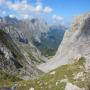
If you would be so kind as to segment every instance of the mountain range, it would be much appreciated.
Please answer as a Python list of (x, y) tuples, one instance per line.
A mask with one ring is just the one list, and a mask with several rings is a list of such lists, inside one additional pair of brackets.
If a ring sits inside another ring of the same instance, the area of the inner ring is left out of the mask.
[[(56, 26), (55, 24), (51, 26), (44, 21), (43, 19), (39, 18), (32, 19), (28, 20), (19, 20), (16, 18), (10, 18), (9, 16), (5, 16), (7, 17), (0, 18), (0, 43), (1, 61), (1, 69), (2, 69), (8, 73), (9, 71), (9, 73), (14, 75), (14, 74), (21, 78), (25, 79), (29, 79), (34, 77), (35, 76), (36, 76), (43, 72), (36, 68), (36, 64), (37, 65), (41, 63), (45, 63), (48, 59), (48, 57), (54, 55), (62, 39), (66, 28), (64, 26), (58, 25)], [(5, 58), (5, 62), (3, 62), (3, 58)], [(56, 43), (56, 45), (53, 44)]]
[(15, 18), (5, 17), (0, 19), (0, 65), (0, 77), (1, 81), (0, 84), (1, 90), (6, 90), (7, 86), (10, 90), (90, 90), (90, 13), (86, 13), (86, 14), (75, 17), (73, 22), (72, 23), (70, 28), (68, 28), (59, 24), (52, 24), (52, 25), (46, 22), (42, 19), (40, 18), (36, 18), (28, 20), (19, 20)]

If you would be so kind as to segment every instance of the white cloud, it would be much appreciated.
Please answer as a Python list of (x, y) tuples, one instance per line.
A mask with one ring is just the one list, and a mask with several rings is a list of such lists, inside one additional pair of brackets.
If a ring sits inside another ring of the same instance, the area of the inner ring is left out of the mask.
[(49, 7), (45, 7), (44, 10), (45, 13), (50, 13), (54, 10), (53, 9)]
[(26, 11), (38, 13), (43, 13), (41, 12), (46, 13), (50, 13), (54, 10), (52, 8), (45, 6), (47, 7), (43, 7), (43, 5), (41, 3), (36, 5), (37, 6), (33, 6), (29, 4), (25, 1), (20, 2), (14, 3), (8, 2), (8, 4), (7, 4), (9, 8), (14, 10), (21, 11)]
[(7, 0), (0, 0), (0, 4), (4, 4), (6, 1)]
[(8, 0), (7, 5), (9, 8), (10, 9), (18, 11), (26, 10), (31, 8), (31, 5), (27, 4), (27, 1), (25, 0), (24, 1), (13, 3), (9, 1)]
[(40, 4), (35, 7), (33, 7), (33, 11), (36, 13), (41, 13), (43, 10), (43, 6)]
[[(9, 9), (15, 12), (16, 13), (20, 16), (23, 16), (24, 15), (25, 18), (27, 17), (32, 13), (32, 14), (37, 14), (38, 12), (39, 14), (47, 14), (47, 13), (51, 13), (53, 11), (53, 9), (47, 6), (43, 6), (43, 4), (41, 3), (42, 0), (36, 0), (36, 2), (35, 5), (33, 5), (27, 2), (27, 0), (18, 0), (18, 1), (16, 0), (16, 2), (13, 3), (11, 0), (0, 0), (0, 3), (2, 5), (3, 4), (5, 5), (5, 7), (7, 7)], [(25, 14), (25, 15), (24, 14)]]
[(14, 18), (16, 16), (14, 14), (10, 14), (9, 16), (10, 18)]
[[(8, 8), (15, 11), (19, 12), (20, 13), (27, 12), (31, 13), (29, 12), (36, 13), (50, 13), (54, 10), (53, 9), (47, 6), (45, 7), (43, 7), (42, 3), (38, 3), (36, 6), (32, 6), (32, 5), (27, 3), (27, 0), (23, 0), (23, 1), (13, 3), (9, 1), (7, 3)], [(39, 1), (40, 1), (41, 0), (39, 0)]]
[(28, 19), (29, 17), (29, 15), (27, 14), (22, 14), (22, 15), (24, 19)]
[(52, 18), (56, 20), (63, 20), (64, 18), (64, 17), (57, 15), (53, 15)]

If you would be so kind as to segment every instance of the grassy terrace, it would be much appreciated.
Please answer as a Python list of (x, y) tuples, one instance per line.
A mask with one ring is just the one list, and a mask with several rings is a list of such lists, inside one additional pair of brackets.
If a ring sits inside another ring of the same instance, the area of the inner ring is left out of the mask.
[(8, 74), (5, 72), (1, 70), (0, 71), (0, 87), (8, 87), (13, 86), (11, 85), (15, 82), (21, 81), (21, 79), (13, 75)]
[[(17, 84), (17, 90), (28, 90), (32, 87), (36, 90), (64, 90), (65, 89), (65, 85), (67, 84), (63, 83), (59, 83), (61, 82), (59, 81), (67, 78), (69, 81), (70, 82), (73, 84), (77, 85), (77, 86), (81, 87), (85, 86), (85, 81), (81, 81), (81, 80), (76, 81), (74, 78), (74, 74), (76, 74), (80, 72), (83, 72), (84, 70), (84, 64), (85, 60), (82, 56), (78, 61), (76, 59), (76, 62), (72, 64), (64, 65), (52, 71), (51, 72), (44, 75), (34, 80), (22, 81), (16, 82)], [(5, 83), (1, 82), (3, 81), (0, 81), (0, 84), (3, 83), (2, 86), (4, 84), (5, 85)], [(53, 72), (56, 72), (54, 74), (50, 74)], [(13, 84), (10, 82), (12, 86), (14, 83)]]
[[(74, 78), (73, 74), (75, 73), (76, 74), (82, 71), (83, 71), (84, 58), (81, 58), (77, 61), (79, 62), (75, 62), (74, 64), (65, 65), (61, 67), (56, 69), (57, 70), (54, 70), (49, 73), (46, 74), (35, 80), (31, 81), (26, 81), (20, 82), (21, 86), (17, 88), (19, 89), (17, 90), (27, 90), (31, 87), (35, 88), (35, 90), (64, 90), (65, 88), (65, 83), (60, 83), (60, 80), (65, 79), (67, 76), (67, 78), (70, 82), (79, 86), (79, 87), (83, 87), (84, 83), (84, 80), (83, 82), (79, 81), (76, 83), (76, 79), (75, 81)], [(56, 72), (54, 73), (56, 74), (51, 74), (51, 72)]]

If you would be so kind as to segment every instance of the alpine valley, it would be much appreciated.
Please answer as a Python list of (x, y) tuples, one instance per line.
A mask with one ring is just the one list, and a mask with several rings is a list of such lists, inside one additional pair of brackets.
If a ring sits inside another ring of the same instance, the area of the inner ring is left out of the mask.
[(90, 13), (86, 13), (86, 14), (81, 15), (74, 18), (73, 22), (70, 27), (70, 28), (59, 23), (53, 23), (51, 24), (42, 18), (38, 17), (39, 18), (22, 19), (18, 19), (15, 17), (6, 16), (4, 17), (0, 17), (0, 90), (90, 90)]

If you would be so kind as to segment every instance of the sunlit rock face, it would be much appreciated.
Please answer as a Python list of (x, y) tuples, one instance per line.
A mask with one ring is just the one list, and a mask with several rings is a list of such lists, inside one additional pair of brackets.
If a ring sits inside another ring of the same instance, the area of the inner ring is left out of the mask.
[(90, 13), (84, 15), (82, 15), (75, 18), (74, 17), (74, 21), (71, 26), (70, 30), (67, 30), (65, 34), (64, 38), (59, 48), (58, 47), (58, 51), (57, 53), (53, 59), (58, 60), (56, 59), (61, 60), (66, 60), (67, 64), (68, 63), (74, 62), (72, 61), (76, 58), (82, 57), (80, 56), (85, 57), (86, 57), (86, 66), (89, 67), (90, 65)]

